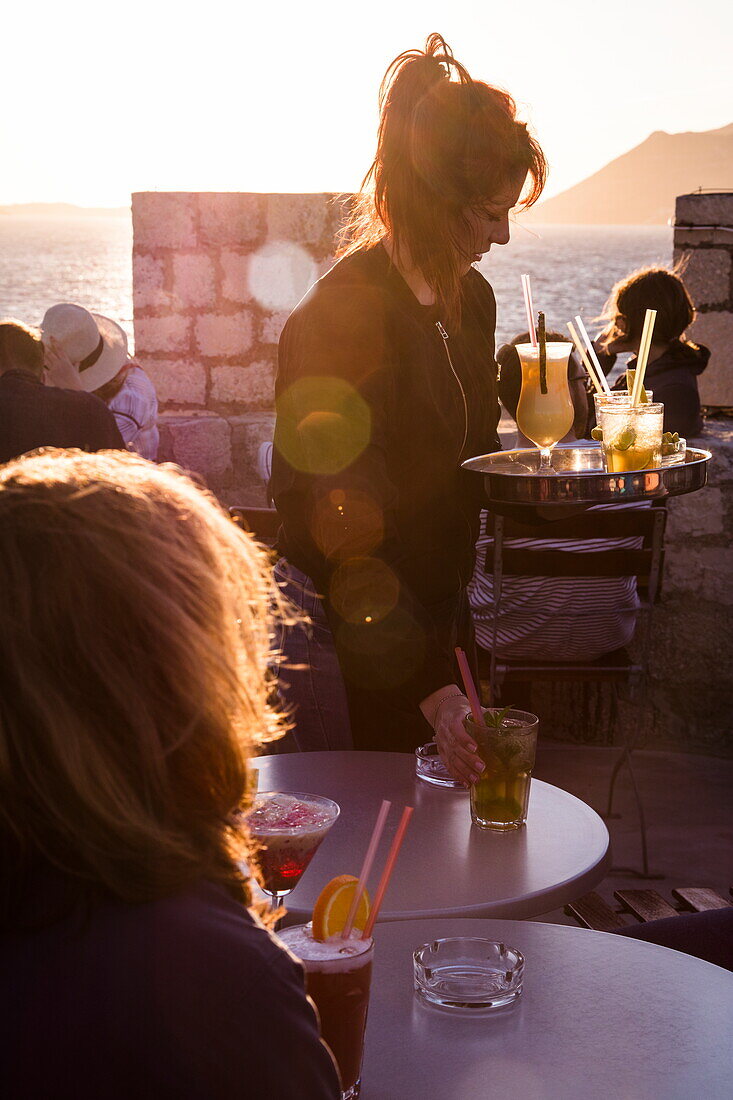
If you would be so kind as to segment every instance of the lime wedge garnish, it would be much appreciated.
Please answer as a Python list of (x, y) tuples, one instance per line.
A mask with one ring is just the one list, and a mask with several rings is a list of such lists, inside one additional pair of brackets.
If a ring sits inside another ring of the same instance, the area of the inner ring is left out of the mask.
[(614, 449), (622, 451), (628, 450), (636, 441), (636, 431), (632, 428), (628, 428), (619, 433), (613, 444)]

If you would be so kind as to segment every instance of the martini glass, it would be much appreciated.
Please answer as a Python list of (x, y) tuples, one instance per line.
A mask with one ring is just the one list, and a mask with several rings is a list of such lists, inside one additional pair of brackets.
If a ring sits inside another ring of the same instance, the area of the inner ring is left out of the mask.
[(254, 857), (261, 889), (269, 895), (272, 911), (278, 910), (286, 896), (295, 888), (323, 840), (339, 816), (340, 808), (337, 803), (325, 797), (303, 793), (261, 792), (255, 796), (254, 806), (246, 819), (250, 835), (260, 847)]

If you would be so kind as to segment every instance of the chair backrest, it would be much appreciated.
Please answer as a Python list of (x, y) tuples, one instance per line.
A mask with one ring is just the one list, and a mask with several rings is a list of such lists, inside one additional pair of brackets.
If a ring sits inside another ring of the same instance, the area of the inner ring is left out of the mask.
[[(486, 573), (493, 574), (495, 583), (500, 583), (503, 576), (548, 577), (587, 577), (606, 578), (637, 577), (641, 597), (652, 604), (658, 596), (664, 557), (663, 541), (667, 515), (666, 508), (622, 508), (600, 511), (589, 511), (578, 516), (541, 523), (526, 523), (498, 515), (488, 514), (486, 532), (494, 535), (494, 556), (487, 554)], [(631, 538), (643, 539), (642, 549), (622, 549), (612, 548), (579, 552), (570, 548), (543, 549), (541, 542)], [(517, 548), (505, 545), (508, 538), (540, 540), (536, 548)]]
[(276, 538), (280, 524), (278, 513), (274, 508), (243, 507), (233, 506), (228, 509), (231, 517), (238, 525), (251, 532), (257, 540), (268, 546), (272, 546)]

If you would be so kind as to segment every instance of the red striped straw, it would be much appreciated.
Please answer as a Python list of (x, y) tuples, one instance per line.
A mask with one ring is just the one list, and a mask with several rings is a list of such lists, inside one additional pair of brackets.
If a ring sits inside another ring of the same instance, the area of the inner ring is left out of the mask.
[(479, 725), (483, 725), (484, 719), (479, 697), (469, 666), (465, 653), (460, 647), (456, 647), (455, 652), (464, 685), (465, 691), (470, 704), (473, 717), (475, 722)]
[(380, 909), (404, 836), (408, 824), (414, 809), (410, 806), (406, 806), (404, 810), (388, 856), (386, 864), (376, 892), (372, 908), (366, 926), (362, 935), (362, 940), (370, 937)]
[(532, 345), (536, 348), (538, 344), (534, 320), (534, 311), (532, 298), (530, 278), (529, 274), (523, 274), (521, 277), (529, 335)]
[(360, 902), (364, 892), (384, 826), (391, 804), (389, 800), (383, 800), (377, 818), (364, 860), (346, 923), (342, 932), (342, 938), (346, 939), (351, 933)]

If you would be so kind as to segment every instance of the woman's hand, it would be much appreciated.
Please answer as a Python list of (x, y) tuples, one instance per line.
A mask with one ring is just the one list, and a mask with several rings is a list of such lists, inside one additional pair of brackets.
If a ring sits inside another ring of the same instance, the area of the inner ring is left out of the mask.
[(44, 342), (44, 357), (47, 382), (54, 387), (79, 391), (83, 390), (78, 370), (59, 343), (56, 338), (51, 337), (48, 343)]
[(464, 695), (453, 695), (445, 699), (439, 704), (433, 720), (435, 739), (441, 757), (451, 775), (462, 782), (468, 787), (477, 781), (485, 766), (476, 751), (476, 744), (464, 727), (463, 720), (470, 711), (470, 704)]

